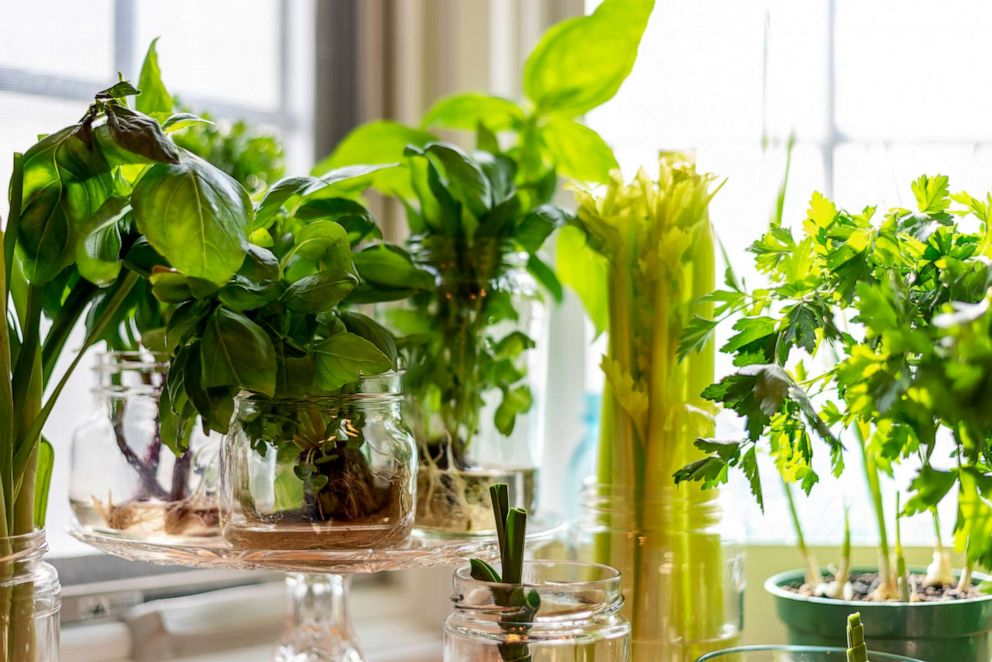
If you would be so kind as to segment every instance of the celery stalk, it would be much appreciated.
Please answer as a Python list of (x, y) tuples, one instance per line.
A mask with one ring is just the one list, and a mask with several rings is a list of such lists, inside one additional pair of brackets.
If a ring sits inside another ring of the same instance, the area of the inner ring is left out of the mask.
[(610, 534), (596, 537), (596, 560), (616, 566), (623, 572), (628, 615), (633, 625), (633, 660), (694, 660), (700, 653), (723, 646), (723, 549), (718, 532), (717, 493), (692, 485), (673, 486), (674, 471), (701, 455), (692, 442), (697, 438), (714, 435), (712, 408), (700, 395), (714, 378), (714, 350), (711, 344), (679, 361), (679, 336), (694, 314), (711, 315), (709, 307), (696, 300), (714, 289), (715, 269), (714, 241), (707, 210), (714, 177), (697, 173), (691, 160), (680, 154), (662, 154), (657, 181), (640, 171), (632, 181), (624, 182), (617, 172), (605, 191), (578, 190), (578, 226), (586, 233), (587, 243), (608, 260), (609, 350), (603, 361), (606, 382), (600, 434), (599, 481), (609, 492)]

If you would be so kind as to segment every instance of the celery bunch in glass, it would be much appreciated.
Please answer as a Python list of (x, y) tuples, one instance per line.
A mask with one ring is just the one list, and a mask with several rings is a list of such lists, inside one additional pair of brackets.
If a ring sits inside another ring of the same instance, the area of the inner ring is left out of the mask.
[(718, 188), (713, 175), (699, 173), (687, 154), (662, 153), (656, 181), (642, 170), (628, 183), (616, 171), (606, 189), (577, 189), (577, 228), (567, 228), (558, 243), (560, 277), (577, 291), (598, 328), (608, 330), (609, 348), (601, 363), (605, 379), (598, 471), (601, 491), (611, 500), (609, 533), (596, 539), (596, 560), (614, 565), (624, 573), (629, 614), (633, 624), (634, 660), (691, 660), (706, 649), (703, 641), (717, 642), (723, 634), (722, 550), (720, 536), (713, 532), (718, 519), (714, 493), (704, 495), (695, 485), (676, 489), (671, 478), (677, 469), (700, 455), (692, 441), (713, 427), (713, 408), (699, 396), (714, 373), (714, 350), (707, 342), (684, 357), (678, 354), (679, 339), (694, 314), (706, 314), (698, 300), (714, 288), (714, 241), (707, 208)]

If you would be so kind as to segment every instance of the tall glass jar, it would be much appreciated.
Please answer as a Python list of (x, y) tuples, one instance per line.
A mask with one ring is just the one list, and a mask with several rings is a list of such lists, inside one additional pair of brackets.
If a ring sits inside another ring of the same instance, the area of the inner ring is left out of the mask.
[[(608, 566), (591, 563), (535, 561), (524, 563), (523, 587), (473, 580), (470, 567), (459, 568), (454, 575), (453, 612), (444, 623), (444, 661), (449, 662), (492, 662), (509, 661), (556, 662), (566, 660), (594, 660), (598, 662), (623, 662), (628, 660), (630, 625), (621, 614), (622, 597), (620, 572)], [(539, 605), (536, 610), (506, 605), (529, 603)], [(521, 600), (506, 599), (522, 589), (524, 595)]]
[(702, 654), (737, 644), (743, 625), (744, 558), (740, 534), (721, 518), (721, 509), (714, 493), (685, 489), (694, 486), (664, 487), (657, 498), (638, 498), (637, 491), (627, 487), (611, 486), (590, 482), (583, 487), (579, 518), (573, 525), (570, 537), (573, 558), (615, 565), (624, 574), (625, 614), (632, 623), (632, 659), (636, 662), (693, 662)]
[(401, 416), (400, 378), (396, 372), (365, 378), (342, 394), (276, 400), (246, 393), (237, 399), (235, 415), (222, 449), (222, 511), (224, 538), (237, 548), (282, 550), (386, 548), (404, 544), (413, 528), (417, 447)]
[(392, 310), (391, 324), (410, 339), (404, 386), (407, 396), (406, 406), (421, 456), (418, 484), (417, 527), (434, 532), (491, 534), (494, 529), (488, 490), (493, 483), (508, 483), (511, 505), (537, 511), (537, 460), (540, 456), (544, 421), (543, 396), (547, 370), (547, 323), (541, 290), (526, 269), (526, 257), (493, 240), (478, 239), (467, 245), (445, 237), (432, 236), (412, 242), (415, 261), (435, 275), (435, 289), (412, 297), (407, 308)]
[(163, 542), (219, 535), (217, 455), (219, 451), (219, 437), (204, 434), (198, 423), (189, 432), (188, 451), (177, 458), (163, 438), (159, 415), (159, 399), (166, 380), (168, 365), (164, 357), (144, 352), (110, 352), (98, 355), (96, 363), (95, 405), (89, 419), (75, 431), (72, 444), (70, 492), (71, 507), (77, 522), (85, 528)]
[(57, 573), (54, 567), (43, 561), (47, 546), (44, 530), (37, 530), (29, 534), (0, 538), (0, 662), (57, 662), (59, 658), (59, 614), (61, 607), (61, 592)]

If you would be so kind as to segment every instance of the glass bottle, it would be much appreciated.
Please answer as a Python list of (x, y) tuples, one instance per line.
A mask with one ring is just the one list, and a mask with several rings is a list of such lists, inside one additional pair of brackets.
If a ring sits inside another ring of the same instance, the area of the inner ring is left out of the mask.
[(432, 532), (491, 534), (494, 530), (488, 491), (491, 484), (507, 483), (512, 504), (534, 513), (537, 509), (537, 460), (540, 456), (544, 422), (543, 396), (547, 369), (547, 325), (542, 292), (526, 269), (526, 256), (509, 251), (496, 241), (479, 239), (465, 246), (449, 238), (432, 236), (412, 243), (416, 262), (435, 275), (435, 289), (413, 297), (405, 307), (387, 312), (387, 324), (412, 339), (404, 380), (407, 412), (420, 452), (417, 527)]
[(27, 534), (0, 538), (0, 662), (59, 662), (59, 614), (61, 607), (61, 591), (56, 569), (42, 560), (47, 547), (44, 529)]
[[(714, 494), (666, 486), (658, 499), (636, 498), (637, 491), (630, 488), (589, 482), (583, 488), (579, 517), (570, 531), (572, 557), (583, 561), (608, 562), (623, 572), (625, 599), (624, 613), (632, 622), (632, 661), (694, 662), (699, 655), (737, 644), (743, 624), (744, 559), (740, 533), (721, 518), (721, 508)], [(635, 508), (640, 508), (641, 527), (637, 527)]]
[(453, 611), (444, 623), (444, 662), (496, 662), (512, 660), (529, 660), (533, 662), (558, 662), (586, 660), (598, 662), (622, 662), (628, 660), (630, 625), (621, 614), (622, 597), (620, 572), (606, 565), (565, 561), (533, 561), (524, 563), (522, 588), (531, 604), (540, 604), (535, 612), (507, 605), (506, 597), (522, 587), (478, 581), (472, 578), (469, 567), (460, 568), (454, 575)]
[(178, 458), (164, 441), (159, 420), (159, 399), (166, 380), (168, 365), (164, 357), (144, 352), (109, 352), (98, 355), (96, 365), (95, 407), (89, 419), (75, 431), (72, 444), (70, 492), (71, 507), (77, 522), (88, 529), (165, 542), (219, 534), (217, 455), (219, 450), (219, 437), (204, 434), (198, 422), (190, 431), (189, 450)]
[(362, 379), (347, 393), (278, 400), (247, 394), (237, 399), (234, 419), (223, 443), (221, 500), (224, 538), (236, 548), (293, 550), (386, 548), (405, 544), (413, 527), (417, 447), (401, 416), (401, 390), (397, 372)]

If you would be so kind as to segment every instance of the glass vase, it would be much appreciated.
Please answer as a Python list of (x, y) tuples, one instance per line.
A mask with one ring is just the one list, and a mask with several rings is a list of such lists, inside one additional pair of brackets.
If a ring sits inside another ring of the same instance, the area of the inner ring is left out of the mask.
[(413, 527), (417, 458), (415, 441), (402, 421), (399, 375), (392, 373), (363, 379), (348, 393), (292, 399), (272, 399), (251, 395), (238, 397), (234, 419), (223, 444), (221, 500), (224, 538), (236, 548), (296, 550), (386, 548), (404, 544)]
[[(588, 660), (598, 662), (622, 662), (628, 660), (630, 625), (621, 614), (622, 597), (620, 572), (608, 566), (588, 563), (535, 561), (524, 563), (522, 600), (513, 600), (514, 595), (522, 587), (478, 581), (472, 578), (469, 567), (460, 568), (454, 575), (453, 611), (444, 623), (444, 662), (496, 662), (507, 661), (558, 662)], [(540, 603), (536, 611), (507, 604)]]
[(478, 239), (466, 246), (444, 237), (431, 237), (413, 242), (413, 253), (418, 264), (435, 275), (435, 289), (414, 296), (405, 308), (391, 310), (386, 322), (411, 339), (404, 379), (406, 407), (420, 453), (417, 514), (417, 528), (433, 533), (490, 534), (494, 531), (488, 488), (496, 482), (509, 485), (510, 505), (527, 509), (532, 515), (537, 509), (537, 460), (540, 456), (544, 422), (543, 397), (547, 368), (547, 323), (541, 290), (526, 270), (526, 259), (496, 242)]
[[(742, 646), (714, 652), (701, 657), (695, 662), (845, 662), (849, 660), (847, 649), (810, 646)], [(923, 662), (916, 659), (893, 654), (881, 653), (869, 651), (867, 659), (873, 662)]]
[(59, 614), (61, 607), (61, 591), (56, 569), (42, 560), (47, 547), (44, 530), (37, 530), (29, 534), (0, 538), (0, 662), (57, 662), (59, 658)]
[(71, 461), (70, 502), (75, 518), (84, 528), (162, 542), (219, 535), (219, 514), (217, 497), (219, 437), (205, 434), (198, 422), (192, 428), (186, 452), (177, 458), (163, 438), (159, 418), (159, 399), (166, 380), (168, 365), (164, 357), (142, 352), (111, 352), (98, 355), (96, 363), (95, 403), (91, 417), (74, 432)]
[(583, 487), (579, 517), (572, 527), (569, 540), (573, 558), (612, 564), (624, 574), (625, 614), (632, 623), (632, 659), (636, 662), (694, 662), (700, 655), (737, 644), (743, 624), (744, 559), (741, 538), (722, 518), (716, 493), (673, 487), (662, 488), (659, 498), (646, 498), (633, 489), (590, 482)]

